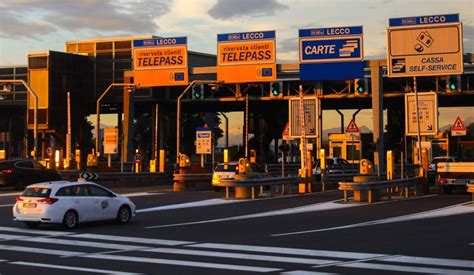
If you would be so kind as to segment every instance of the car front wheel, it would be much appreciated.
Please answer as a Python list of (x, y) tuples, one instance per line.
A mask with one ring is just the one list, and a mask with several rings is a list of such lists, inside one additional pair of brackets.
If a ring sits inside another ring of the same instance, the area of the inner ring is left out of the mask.
[(120, 223), (126, 223), (130, 221), (132, 215), (131, 211), (129, 207), (125, 205), (124, 205), (122, 206), (121, 206), (117, 214), (117, 221)]
[(77, 212), (73, 210), (68, 210), (64, 216), (63, 221), (63, 225), (68, 229), (72, 229), (76, 227), (78, 223), (78, 216)]

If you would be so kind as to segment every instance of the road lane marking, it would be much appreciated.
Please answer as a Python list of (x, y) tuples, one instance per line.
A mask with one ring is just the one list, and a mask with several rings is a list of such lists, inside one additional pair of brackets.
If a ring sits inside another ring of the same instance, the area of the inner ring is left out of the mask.
[(427, 211), (394, 217), (371, 221), (347, 225), (328, 228), (301, 231), (284, 233), (272, 234), (271, 237), (279, 237), (283, 236), (296, 235), (336, 230), (353, 228), (360, 227), (383, 224), (401, 222), (423, 219), (436, 218), (455, 215), (474, 213), (474, 207), (467, 205), (467, 203), (463, 203), (455, 205)]
[(0, 194), (0, 197), (9, 196), (17, 196), (21, 194), (23, 192), (16, 192), (12, 193), (8, 193)]
[(217, 252), (201, 250), (178, 249), (170, 248), (155, 248), (151, 249), (145, 250), (146, 252), (165, 253), (175, 254), (182, 255), (192, 255), (212, 257), (225, 258), (229, 258), (247, 260), (253, 260), (275, 262), (306, 264), (316, 265), (323, 264), (335, 263), (337, 261), (315, 259), (303, 258), (284, 257), (278, 256), (272, 256), (252, 254), (235, 253), (221, 252)]
[(207, 199), (209, 200), (205, 200), (185, 203), (176, 204), (161, 206), (149, 208), (140, 209), (136, 210), (136, 213), (143, 213), (160, 211), (178, 209), (196, 207), (212, 206), (219, 205), (227, 204), (236, 203), (247, 201), (247, 200), (236, 200), (214, 199)]
[(441, 266), (450, 266), (463, 267), (474, 268), (474, 261), (466, 260), (453, 259), (433, 258), (426, 257), (402, 256), (398, 256), (396, 257), (390, 258), (378, 260), (378, 261), (389, 262), (403, 263), (418, 264), (432, 265)]
[(67, 237), (80, 238), (89, 239), (102, 240), (115, 241), (126, 242), (137, 243), (148, 244), (163, 245), (173, 246), (191, 244), (195, 242), (168, 240), (160, 239), (141, 238), (137, 237), (116, 236), (112, 235), (89, 234), (88, 234), (77, 234), (73, 235), (68, 235)]
[(127, 256), (113, 255), (95, 254), (89, 255), (84, 255), (80, 257), (86, 258), (119, 261), (136, 262), (154, 264), (159, 264), (179, 266), (194, 267), (214, 269), (234, 270), (238, 271), (257, 272), (275, 272), (282, 270), (277, 268), (273, 268), (250, 266), (235, 265), (227, 264), (221, 264), (205, 262), (187, 261), (166, 259), (137, 257)]
[(11, 207), (15, 205), (13, 204), (3, 204), (5, 205), (0, 205), (0, 207)]
[(187, 247), (204, 248), (230, 250), (245, 251), (258, 252), (271, 253), (292, 255), (296, 255), (318, 257), (328, 257), (352, 259), (361, 259), (379, 257), (387, 256), (389, 255), (381, 254), (366, 253), (350, 252), (339, 251), (317, 250), (304, 249), (292, 248), (276, 247), (264, 246), (239, 245), (231, 244), (206, 243), (197, 244), (187, 245)]
[(40, 235), (59, 236), (64, 235), (68, 235), (75, 234), (75, 232), (55, 231), (39, 230), (27, 229), (15, 227), (10, 227), (0, 226), (0, 231), (14, 232), (23, 233), (35, 234)]
[(31, 238), (31, 236), (22, 235), (6, 234), (0, 234), (0, 239), (5, 240), (14, 240), (27, 238)]
[(75, 246), (95, 248), (111, 249), (120, 250), (138, 250), (150, 248), (151, 247), (137, 246), (127, 245), (107, 243), (94, 242), (84, 241), (80, 241), (65, 239), (57, 239), (37, 237), (36, 238), (32, 238), (25, 240), (20, 241), (27, 242), (45, 243), (50, 244), (58, 244), (70, 246)]
[(147, 229), (161, 228), (181, 226), (202, 224), (209, 223), (231, 221), (237, 220), (257, 218), (284, 215), (289, 215), (305, 213), (310, 212), (333, 210), (352, 207), (358, 207), (364, 205), (352, 204), (346, 204), (336, 203), (342, 201), (341, 199), (331, 201), (313, 204), (291, 208), (284, 209), (271, 211), (260, 213), (244, 215), (239, 216), (207, 220), (192, 222), (181, 223), (164, 225), (150, 226), (144, 227)]
[(17, 262), (9, 262), (9, 264), (37, 267), (55, 269), (78, 271), (95, 273), (112, 274), (127, 275), (131, 275), (142, 274), (140, 273), (134, 273), (118, 271), (101, 269), (88, 268), (78, 267), (59, 265), (55, 265), (38, 263), (19, 261), (15, 261)]
[(160, 193), (144, 192), (136, 192), (134, 193), (127, 193), (121, 194), (119, 195), (125, 196), (130, 198), (131, 197), (137, 197), (148, 196), (161, 195), (165, 193)]
[(441, 274), (449, 274), (468, 275), (472, 275), (474, 271), (466, 271), (450, 269), (441, 269), (425, 267), (409, 266), (388, 265), (386, 264), (364, 263), (352, 263), (348, 264), (341, 264), (340, 267), (346, 267), (366, 269), (371, 269), (389, 271), (405, 272), (416, 273)]
[(40, 248), (30, 247), (18, 246), (4, 245), (0, 245), (0, 250), (11, 251), (23, 252), (41, 254), (51, 255), (64, 256), (76, 256), (81, 255), (84, 253), (71, 251), (57, 250)]
[(282, 272), (279, 274), (286, 275), (330, 275), (339, 274), (337, 273), (318, 272), (309, 271), (299, 270), (293, 270), (295, 271)]

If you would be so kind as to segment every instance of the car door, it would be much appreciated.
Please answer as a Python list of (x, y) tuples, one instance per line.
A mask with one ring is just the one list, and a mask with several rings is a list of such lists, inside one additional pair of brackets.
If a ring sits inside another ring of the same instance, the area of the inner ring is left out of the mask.
[(96, 219), (94, 211), (93, 203), (93, 199), (90, 195), (87, 186), (84, 184), (80, 184), (72, 187), (73, 203), (73, 207), (78, 213), (80, 222), (88, 221), (92, 221)]
[(119, 204), (115, 195), (107, 190), (95, 185), (88, 185), (87, 187), (89, 191), (93, 201), (93, 210), (97, 219), (112, 219), (116, 217), (118, 210)]
[(26, 185), (28, 184), (40, 182), (44, 181), (44, 180), (41, 174), (41, 169), (35, 168), (35, 166), (32, 160), (24, 160), (20, 161), (17, 161), (14, 165), (15, 175), (17, 178), (17, 180)]

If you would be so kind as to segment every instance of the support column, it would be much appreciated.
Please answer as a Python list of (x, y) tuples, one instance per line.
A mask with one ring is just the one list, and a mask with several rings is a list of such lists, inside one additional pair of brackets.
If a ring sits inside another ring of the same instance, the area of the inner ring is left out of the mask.
[(372, 96), (373, 124), (373, 139), (376, 145), (376, 149), (374, 152), (374, 163), (376, 170), (379, 174), (385, 170), (384, 147), (383, 108), (383, 73), (381, 65), (379, 60), (370, 60), (371, 76), (371, 84), (372, 88), (371, 92)]
[(124, 140), (123, 138), (124, 144), (124, 160), (127, 162), (133, 162), (133, 130), (134, 108), (134, 93), (129, 92), (127, 88), (123, 88), (123, 100), (124, 98), (123, 107), (123, 130)]
[(323, 115), (321, 98), (319, 96), (321, 95), (322, 97), (323, 93), (322, 83), (320, 81), (318, 82), (317, 83), (317, 87), (316, 93), (318, 97), (317, 98), (317, 107), (318, 105), (317, 116), (318, 121), (317, 128), (318, 137), (317, 140), (317, 153), (322, 148), (323, 140), (323, 120), (322, 113)]

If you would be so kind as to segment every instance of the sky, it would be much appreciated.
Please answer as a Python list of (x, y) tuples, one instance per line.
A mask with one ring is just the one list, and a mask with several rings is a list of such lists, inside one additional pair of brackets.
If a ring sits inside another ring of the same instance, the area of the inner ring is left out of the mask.
[[(276, 30), (277, 63), (298, 63), (298, 29), (325, 27), (352, 26), (363, 26), (365, 60), (386, 58), (386, 29), (389, 18), (425, 15), (459, 13), (464, 35), (464, 52), (474, 52), (474, 0), (271, 0), (75, 0), (71, 1), (59, 0), (0, 0), (0, 66), (25, 65), (28, 52), (43, 51), (48, 49), (64, 51), (66, 41), (104, 37), (154, 35), (165, 37), (187, 36), (189, 50), (216, 54), (216, 35), (220, 33), (271, 30)], [(371, 127), (370, 114), (364, 119), (361, 112), (361, 123)], [(439, 119), (448, 121), (453, 120), (453, 112), (446, 112), (450, 114)]]

